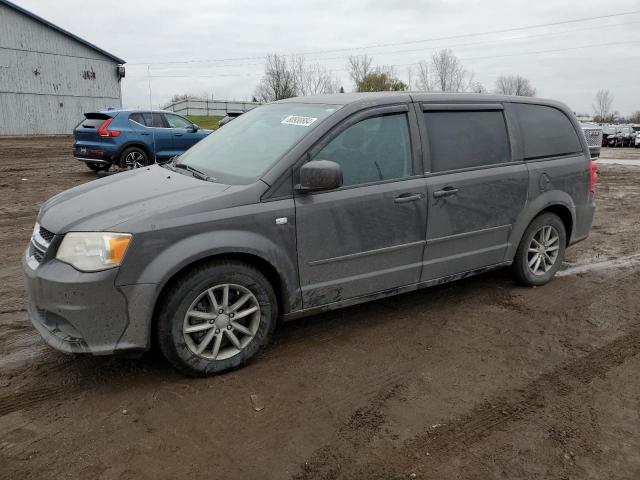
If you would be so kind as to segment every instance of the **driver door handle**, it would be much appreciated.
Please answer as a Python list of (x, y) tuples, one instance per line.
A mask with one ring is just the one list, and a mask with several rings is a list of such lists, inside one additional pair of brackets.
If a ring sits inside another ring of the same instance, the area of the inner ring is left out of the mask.
[(406, 193), (404, 193), (395, 198), (394, 203), (398, 204), (411, 202), (416, 201), (417, 201), (423, 198), (422, 194)]
[(445, 187), (441, 190), (435, 191), (433, 194), (434, 198), (438, 198), (450, 196), (455, 195), (460, 191), (456, 188), (451, 186), (446, 186), (448, 187)]

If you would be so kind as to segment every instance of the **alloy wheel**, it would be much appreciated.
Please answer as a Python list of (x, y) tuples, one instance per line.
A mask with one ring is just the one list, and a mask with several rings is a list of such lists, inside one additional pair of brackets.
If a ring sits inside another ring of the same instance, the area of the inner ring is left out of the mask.
[(560, 246), (559, 241), (560, 237), (557, 231), (553, 226), (545, 225), (538, 230), (532, 237), (527, 253), (527, 259), (528, 267), (533, 274), (538, 276), (543, 275), (551, 269), (557, 260)]
[(126, 155), (125, 160), (125, 168), (129, 169), (140, 168), (145, 166), (145, 156), (140, 152), (136, 151), (132, 151)]
[(222, 360), (230, 358), (241, 352), (252, 340), (258, 331), (261, 315), (259, 302), (254, 294), (248, 288), (235, 284), (221, 284), (208, 289), (200, 294), (191, 304), (184, 317), (182, 332), (187, 346), (196, 355), (211, 360)]

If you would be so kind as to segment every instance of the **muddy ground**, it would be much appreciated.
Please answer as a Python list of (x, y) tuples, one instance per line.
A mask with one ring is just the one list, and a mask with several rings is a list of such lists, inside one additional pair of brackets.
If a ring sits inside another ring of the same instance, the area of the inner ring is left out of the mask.
[[(0, 139), (0, 478), (23, 479), (61, 478), (78, 479), (335, 479), (419, 478), (440, 479), (624, 479), (640, 477), (640, 167), (602, 165), (595, 223), (590, 239), (568, 249), (566, 270), (549, 285), (534, 289), (517, 287), (504, 270), (283, 325), (271, 346), (246, 368), (218, 377), (194, 380), (179, 376), (158, 355), (150, 354), (138, 360), (67, 357), (48, 348), (29, 325), (19, 262), (41, 201), (62, 190), (96, 177), (70, 157), (70, 138)], [(613, 159), (624, 151), (608, 150), (602, 155)], [(640, 151), (628, 150), (622, 156), (640, 158)]]

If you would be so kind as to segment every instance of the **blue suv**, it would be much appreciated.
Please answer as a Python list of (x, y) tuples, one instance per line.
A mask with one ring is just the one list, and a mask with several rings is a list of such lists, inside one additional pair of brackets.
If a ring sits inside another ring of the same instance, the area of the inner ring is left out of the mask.
[(180, 155), (196, 143), (210, 134), (212, 130), (201, 129), (195, 124), (183, 117), (172, 112), (129, 110), (109, 110), (85, 114), (85, 118), (74, 130), (75, 141), (73, 149), (75, 159), (84, 162), (92, 171), (108, 170), (113, 164), (125, 169), (135, 168)]

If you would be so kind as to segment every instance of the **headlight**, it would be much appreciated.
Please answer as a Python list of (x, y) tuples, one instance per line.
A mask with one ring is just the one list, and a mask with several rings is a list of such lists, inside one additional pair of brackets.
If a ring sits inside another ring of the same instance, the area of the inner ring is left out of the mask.
[(132, 238), (132, 234), (96, 232), (70, 232), (65, 235), (55, 257), (61, 261), (69, 264), (79, 270), (89, 272), (104, 270), (120, 265), (123, 259)]

